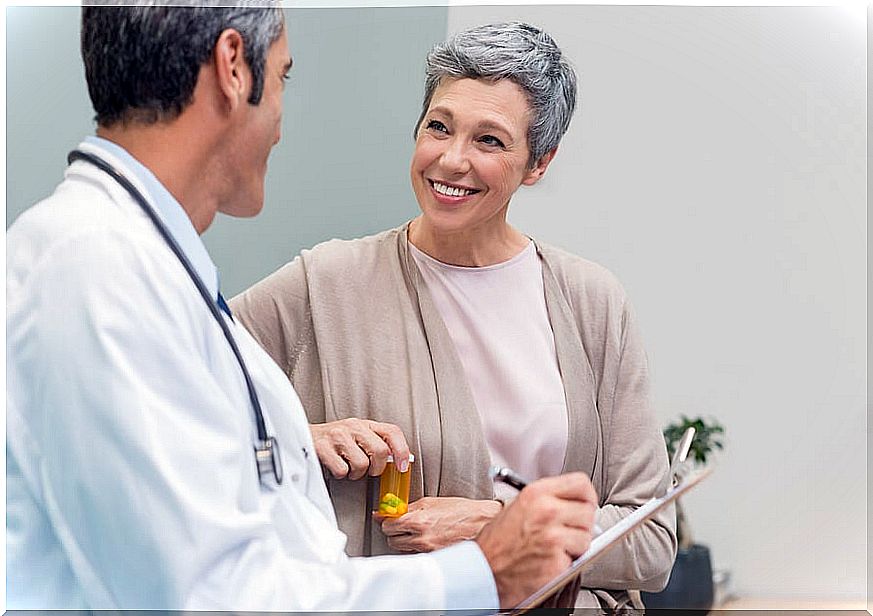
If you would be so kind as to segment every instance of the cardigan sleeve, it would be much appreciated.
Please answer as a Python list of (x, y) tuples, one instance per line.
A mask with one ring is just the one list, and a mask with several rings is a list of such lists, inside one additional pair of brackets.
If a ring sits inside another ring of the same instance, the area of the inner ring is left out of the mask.
[(325, 419), (325, 407), (319, 356), (313, 329), (307, 276), (303, 258), (299, 256), (231, 300), (229, 304), (234, 316), (249, 332), (258, 343), (279, 366), (293, 384), (311, 423), (323, 423)]
[[(607, 344), (598, 399), (604, 426), (605, 481), (598, 518), (601, 528), (608, 528), (653, 497), (663, 492), (669, 483), (666, 446), (650, 402), (648, 373), (646, 355), (628, 301), (622, 301), (619, 331), (612, 336), (617, 344)], [(582, 577), (582, 585), (589, 588), (620, 589), (635, 589), (653, 592), (661, 590), (667, 583), (676, 552), (675, 509), (670, 506), (655, 516), (597, 561)]]

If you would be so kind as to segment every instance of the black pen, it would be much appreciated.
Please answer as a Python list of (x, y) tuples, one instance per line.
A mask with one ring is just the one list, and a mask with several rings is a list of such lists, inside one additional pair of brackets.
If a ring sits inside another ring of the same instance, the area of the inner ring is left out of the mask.
[(489, 472), (492, 480), (496, 482), (502, 482), (520, 491), (526, 487), (528, 482), (523, 479), (510, 468), (495, 465), (490, 467)]
[[(489, 474), (494, 482), (502, 482), (520, 491), (526, 487), (528, 483), (510, 468), (494, 465), (489, 468)], [(594, 524), (592, 531), (592, 536), (595, 537), (599, 535), (603, 532), (599, 525)]]

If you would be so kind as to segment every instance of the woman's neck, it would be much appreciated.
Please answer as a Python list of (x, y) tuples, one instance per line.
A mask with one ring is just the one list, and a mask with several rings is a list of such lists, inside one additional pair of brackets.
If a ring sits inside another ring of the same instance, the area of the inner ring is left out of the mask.
[(465, 230), (454, 232), (446, 232), (438, 231), (432, 227), (424, 216), (419, 216), (410, 223), (408, 230), (408, 241), (421, 251), (441, 262), (452, 265), (471, 267), (480, 267), (492, 265), (506, 261), (520, 253), (531, 240), (507, 223), (487, 229)]

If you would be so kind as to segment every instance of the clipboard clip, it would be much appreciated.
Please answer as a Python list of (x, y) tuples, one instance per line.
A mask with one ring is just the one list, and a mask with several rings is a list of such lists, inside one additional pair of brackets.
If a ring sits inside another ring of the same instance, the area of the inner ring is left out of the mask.
[(687, 459), (696, 431), (694, 427), (688, 427), (679, 442), (672, 458), (670, 467), (671, 487), (675, 487), (688, 475), (692, 468), (691, 460)]
[(669, 473), (671, 481), (663, 494), (651, 499), (594, 538), (586, 552), (574, 560), (570, 567), (514, 607), (507, 610), (501, 610), (498, 614), (512, 616), (523, 614), (538, 606), (566, 583), (579, 574), (581, 570), (617, 544), (627, 535), (653, 515), (700, 483), (704, 479), (710, 475), (713, 469), (708, 467), (695, 474), (692, 462), (688, 458), (696, 431), (694, 427), (689, 427), (682, 436), (672, 458)]

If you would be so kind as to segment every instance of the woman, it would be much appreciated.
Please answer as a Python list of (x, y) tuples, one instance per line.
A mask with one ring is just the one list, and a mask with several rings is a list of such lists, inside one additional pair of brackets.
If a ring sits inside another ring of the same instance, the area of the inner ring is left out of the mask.
[[(306, 252), (234, 300), (233, 311), (291, 378), (310, 417), (320, 460), (333, 476), (329, 483), (341, 528), (349, 535), (348, 552), (358, 554), (429, 550), (474, 536), (512, 494), (496, 493), (487, 473), (491, 463), (508, 465), (529, 479), (580, 469), (590, 475), (601, 499), (597, 522), (605, 529), (668, 485), (665, 445), (649, 405), (646, 361), (625, 293), (611, 274), (596, 264), (534, 241), (506, 223), (508, 204), (518, 187), (536, 184), (546, 171), (569, 124), (576, 98), (576, 76), (549, 35), (527, 24), (513, 23), (478, 27), (455, 36), (429, 53), (423, 111), (416, 127), (410, 178), (422, 214), (404, 226), (354, 241), (329, 241)], [(673, 511), (658, 516), (603, 558), (582, 576), (583, 593), (578, 605), (613, 607), (630, 589), (659, 590), (666, 582), (675, 552)], [(410, 512), (397, 520), (376, 520), (365, 474), (379, 475), (390, 451), (404, 467), (409, 450), (415, 454)]]

